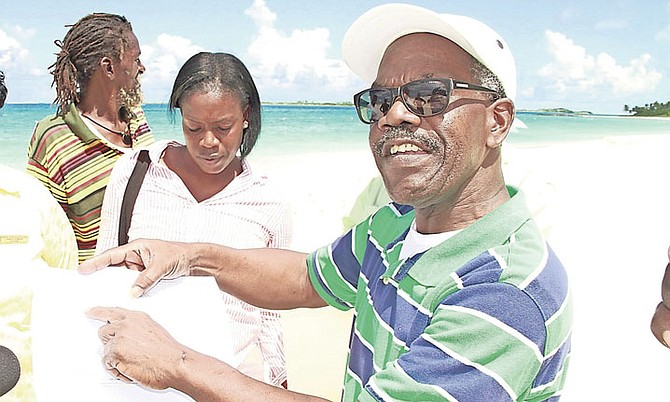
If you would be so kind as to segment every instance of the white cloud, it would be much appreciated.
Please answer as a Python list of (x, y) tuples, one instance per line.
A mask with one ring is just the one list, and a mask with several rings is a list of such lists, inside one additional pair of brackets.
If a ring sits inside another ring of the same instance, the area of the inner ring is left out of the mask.
[(52, 76), (48, 72), (46, 63), (40, 63), (33, 59), (36, 55), (29, 51), (27, 45), (35, 34), (34, 30), (23, 28), (19, 26), (13, 26), (4, 30), (0, 29), (0, 68), (6, 75), (6, 81), (9, 89), (8, 102), (14, 103), (35, 102), (50, 102), (54, 96), (51, 87)]
[[(327, 96), (329, 91), (340, 91), (349, 87), (355, 78), (344, 62), (338, 59), (328, 58), (327, 52), (331, 45), (329, 38), (330, 32), (327, 28), (304, 29), (293, 30), (289, 36), (273, 27), (277, 17), (267, 6), (264, 0), (254, 0), (252, 6), (245, 10), (245, 14), (251, 18), (257, 26), (258, 30), (254, 39), (247, 49), (249, 63), (249, 67), (261, 91), (267, 93), (266, 89), (299, 89), (303, 90), (315, 87), (321, 88), (322, 96)], [(291, 96), (291, 91), (283, 91), (287, 96)]]
[(19, 41), (2, 30), (0, 30), (0, 69), (6, 70), (15, 69), (19, 69), (23, 63), (27, 61), (29, 52)]
[(554, 93), (592, 97), (611, 95), (624, 95), (646, 92), (655, 89), (661, 80), (662, 74), (649, 65), (652, 58), (649, 54), (643, 54), (637, 58), (629, 61), (627, 65), (618, 64), (612, 56), (606, 53), (600, 53), (595, 56), (587, 53), (585, 48), (576, 44), (562, 33), (554, 32), (548, 30), (544, 32), (548, 43), (548, 50), (554, 60), (540, 69), (539, 75), (549, 80), (551, 89)]
[(141, 59), (147, 70), (142, 79), (142, 84), (146, 99), (150, 102), (165, 102), (169, 97), (173, 83), (178, 71), (186, 60), (198, 52), (203, 50), (203, 48), (192, 43), (191, 40), (181, 37), (163, 33), (157, 36), (156, 40), (147, 44), (141, 44), (142, 53)]

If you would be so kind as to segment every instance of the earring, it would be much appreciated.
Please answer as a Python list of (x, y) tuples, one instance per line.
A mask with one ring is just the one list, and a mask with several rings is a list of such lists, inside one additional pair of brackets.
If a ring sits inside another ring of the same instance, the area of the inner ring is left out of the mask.
[(243, 128), (245, 129), (249, 127), (249, 124), (247, 120), (244, 120), (243, 124)]

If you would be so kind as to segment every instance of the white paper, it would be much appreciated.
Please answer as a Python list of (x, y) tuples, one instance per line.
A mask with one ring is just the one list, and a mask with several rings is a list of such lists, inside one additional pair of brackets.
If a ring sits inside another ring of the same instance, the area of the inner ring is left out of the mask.
[(176, 390), (157, 391), (144, 388), (136, 384), (126, 384), (114, 378), (104, 370), (102, 362), (102, 344), (98, 337), (97, 330), (103, 323), (86, 317), (84, 312), (93, 306), (119, 307), (146, 312), (161, 325), (179, 342), (198, 351), (232, 364), (232, 353), (221, 294), (213, 277), (187, 277), (161, 282), (142, 297), (135, 299), (130, 296), (129, 290), (138, 273), (118, 267), (111, 267), (89, 275), (82, 275), (75, 271), (44, 269), (36, 280), (32, 309), (31, 331), (32, 335), (34, 385), (38, 401), (90, 401), (103, 402), (126, 401), (192, 401), (190, 397)]

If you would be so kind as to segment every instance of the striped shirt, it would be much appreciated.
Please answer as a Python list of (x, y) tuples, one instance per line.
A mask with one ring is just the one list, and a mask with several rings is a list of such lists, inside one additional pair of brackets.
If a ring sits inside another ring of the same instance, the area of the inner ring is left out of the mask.
[(309, 255), (308, 260), (310, 278), (316, 290), (329, 304), (341, 309), (354, 308), (356, 312), (343, 391), (343, 401), (411, 400), (416, 401), (522, 401), (557, 400), (563, 385), (569, 360), (572, 311), (566, 272), (557, 258), (542, 238), (521, 194), (508, 186), (512, 198), (487, 215), (432, 249), (402, 260), (399, 255), (414, 216), (413, 208), (391, 203), (333, 243)]
[[(78, 260), (81, 262), (93, 256), (98, 235), (102, 202), (109, 175), (115, 162), (127, 149), (118, 147), (107, 141), (88, 127), (82, 119), (76, 108), (73, 104), (64, 117), (50, 116), (37, 123), (28, 146), (28, 162), (27, 171), (45, 185), (64, 210), (74, 230), (79, 252)], [(138, 148), (151, 144), (154, 140), (142, 110), (135, 109), (138, 118), (130, 123), (134, 138), (133, 147)]]
[[(128, 234), (129, 240), (140, 238), (153, 238), (172, 241), (216, 243), (238, 248), (256, 248), (265, 247), (288, 248), (291, 240), (291, 217), (288, 205), (279, 191), (265, 177), (254, 174), (247, 161), (243, 160), (243, 172), (217, 194), (200, 202), (195, 199), (178, 175), (161, 162), (161, 157), (168, 146), (183, 146), (175, 142), (160, 141), (149, 147), (150, 165), (137, 197)], [(231, 327), (232, 339), (221, 341), (231, 345), (234, 360), (226, 362), (237, 367), (252, 349), (258, 348), (263, 358), (263, 367), (249, 366), (255, 372), (264, 371), (264, 381), (278, 386), (287, 379), (280, 313), (255, 307), (223, 292), (226, 309), (222, 314), (222, 319), (226, 319)], [(118, 244), (118, 227), (122, 200), (126, 185), (140, 152), (132, 152), (121, 157), (112, 172), (103, 203), (100, 234), (96, 252), (101, 252)]]

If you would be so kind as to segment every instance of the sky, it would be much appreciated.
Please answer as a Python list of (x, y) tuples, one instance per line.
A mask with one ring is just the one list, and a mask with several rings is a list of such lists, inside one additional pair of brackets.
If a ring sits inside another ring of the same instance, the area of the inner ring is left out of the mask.
[[(141, 47), (141, 59), (147, 70), (142, 79), (146, 103), (167, 103), (174, 78), (183, 62), (198, 51), (218, 51), (232, 53), (241, 59), (253, 74), (263, 102), (335, 102), (350, 101), (353, 94), (370, 85), (356, 77), (341, 59), (341, 41), (348, 27), (361, 13), (385, 1), (369, 0), (190, 0), (184, 1), (162, 0), (74, 0), (64, 1), (2, 0), (0, 19), (0, 70), (4, 70), (9, 90), (8, 103), (50, 103), (56, 97), (48, 67), (56, 60), (54, 40), (63, 38), (67, 30), (65, 26), (92, 12), (106, 12), (124, 15), (130, 20)], [(670, 0), (544, 1), (528, 0), (416, 0), (407, 2), (443, 13), (467, 15), (483, 21), (503, 36), (515, 56), (518, 76), (518, 92), (516, 103), (518, 109), (564, 108), (610, 114), (624, 114), (624, 105), (631, 107), (670, 100)]]

